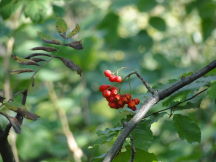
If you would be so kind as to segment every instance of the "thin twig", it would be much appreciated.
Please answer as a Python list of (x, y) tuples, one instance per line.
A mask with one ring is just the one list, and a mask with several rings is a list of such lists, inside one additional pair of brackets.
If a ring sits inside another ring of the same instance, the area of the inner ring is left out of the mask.
[(82, 156), (83, 156), (83, 152), (81, 148), (79, 147), (71, 130), (70, 129), (67, 116), (65, 110), (58, 106), (57, 101), (59, 100), (57, 95), (53, 87), (53, 84), (51, 82), (47, 82), (46, 85), (47, 86), (50, 99), (53, 104), (54, 108), (56, 111), (62, 126), (63, 131), (65, 136), (66, 137), (68, 146), (71, 152), (73, 153), (75, 161), (77, 162), (81, 162)]
[(210, 71), (216, 68), (216, 60), (214, 60), (206, 66), (201, 69), (195, 73), (187, 77), (183, 78), (179, 81), (178, 81), (174, 84), (168, 88), (157, 93), (151, 97), (150, 97), (146, 100), (142, 106), (133, 117), (127, 124), (123, 129), (117, 138), (112, 147), (108, 152), (105, 157), (103, 161), (104, 162), (109, 162), (113, 160), (117, 153), (121, 148), (125, 140), (129, 135), (130, 133), (136, 126), (145, 116), (150, 109), (157, 103), (165, 98), (169, 96), (178, 90), (189, 84), (208, 73)]
[(125, 77), (123, 80), (124, 80), (130, 77), (130, 76), (135, 74), (141, 81), (143, 84), (152, 95), (155, 95), (156, 91), (152, 88), (151, 87), (148, 82), (144, 80), (145, 79), (141, 77), (139, 73), (135, 71), (136, 72), (132, 72), (126, 76)]
[(130, 135), (131, 151), (131, 157), (130, 162), (134, 162), (135, 156), (135, 152), (136, 152), (134, 144), (134, 139), (132, 135)]
[(192, 96), (186, 99), (171, 106), (167, 108), (160, 110), (156, 112), (154, 112), (144, 117), (144, 118), (151, 117), (149, 116), (155, 115), (159, 113), (163, 112), (170, 109), (173, 110), (174, 109), (181, 104), (190, 100), (191, 100), (199, 95), (207, 90), (209, 88), (205, 88), (207, 89), (204, 89)]

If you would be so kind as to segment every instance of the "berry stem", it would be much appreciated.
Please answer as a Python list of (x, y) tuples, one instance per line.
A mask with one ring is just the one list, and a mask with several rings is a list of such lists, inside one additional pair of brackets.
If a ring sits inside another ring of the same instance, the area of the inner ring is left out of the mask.
[(125, 77), (123, 80), (123, 81), (130, 77), (130, 76), (135, 74), (141, 81), (143, 84), (152, 95), (154, 95), (158, 92), (152, 88), (151, 87), (148, 82), (143, 79), (145, 78), (142, 78), (138, 72), (134, 71), (135, 72), (132, 72), (126, 76)]

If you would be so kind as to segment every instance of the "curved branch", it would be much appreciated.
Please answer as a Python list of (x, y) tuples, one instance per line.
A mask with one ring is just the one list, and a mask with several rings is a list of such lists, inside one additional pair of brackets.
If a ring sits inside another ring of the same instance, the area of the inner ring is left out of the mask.
[(134, 71), (135, 72), (132, 72), (125, 77), (124, 80), (128, 78), (132, 75), (135, 74), (141, 81), (148, 91), (153, 95), (157, 92), (153, 89), (151, 87), (148, 82), (143, 79), (145, 78), (142, 78), (138, 72)]
[(206, 88), (202, 90), (190, 97), (186, 99), (171, 106), (167, 108), (154, 112), (144, 117), (145, 118), (149, 117), (153, 115), (155, 115), (159, 113), (163, 112), (170, 109), (171, 110), (180, 105), (181, 104), (193, 99), (194, 98), (198, 96), (202, 93), (206, 91), (208, 88)]
[(180, 89), (196, 80), (215, 68), (216, 68), (216, 59), (209, 64), (201, 69), (195, 73), (187, 77), (183, 78), (179, 81), (178, 81), (174, 84), (168, 88), (159, 92), (146, 100), (141, 108), (126, 125), (123, 129), (119, 136), (117, 138), (112, 147), (106, 155), (103, 161), (104, 162), (110, 162), (115, 157), (117, 153), (121, 148), (125, 140), (129, 135), (130, 133), (140, 121), (144, 118), (146, 114), (152, 107), (154, 105), (158, 102), (169, 96), (173, 93)]

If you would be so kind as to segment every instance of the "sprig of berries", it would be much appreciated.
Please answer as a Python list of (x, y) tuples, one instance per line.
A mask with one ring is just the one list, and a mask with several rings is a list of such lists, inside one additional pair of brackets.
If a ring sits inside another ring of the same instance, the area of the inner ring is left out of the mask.
[(121, 76), (117, 76), (113, 74), (110, 70), (105, 70), (104, 73), (105, 76), (108, 77), (110, 82), (118, 82), (118, 83), (122, 82), (122, 77)]
[[(112, 108), (116, 109), (123, 108), (126, 104), (131, 110), (135, 111), (136, 109), (136, 104), (137, 106), (140, 102), (141, 101), (137, 98), (134, 98), (134, 100), (130, 94), (119, 94), (119, 89), (117, 87), (109, 85), (104, 85), (106, 84), (99, 86), (99, 90), (103, 93), (102, 94), (106, 99), (108, 101), (108, 105)], [(122, 82), (122, 80), (121, 76), (117, 76), (113, 74), (110, 70), (105, 70), (104, 73), (105, 76), (109, 78), (110, 82)]]

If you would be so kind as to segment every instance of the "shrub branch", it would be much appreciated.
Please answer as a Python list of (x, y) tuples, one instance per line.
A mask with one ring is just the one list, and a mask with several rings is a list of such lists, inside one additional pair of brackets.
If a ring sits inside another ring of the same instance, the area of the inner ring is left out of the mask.
[(216, 60), (214, 60), (206, 66), (201, 69), (195, 73), (187, 77), (181, 78), (182, 79), (178, 81), (168, 88), (160, 91), (147, 99), (144, 103), (141, 108), (125, 126), (117, 138), (112, 147), (108, 152), (105, 157), (103, 161), (104, 162), (109, 162), (113, 160), (116, 155), (120, 150), (125, 140), (140, 121), (144, 118), (147, 113), (155, 104), (174, 93), (175, 92), (180, 89), (191, 83), (199, 78), (203, 76), (215, 68), (216, 68)]

